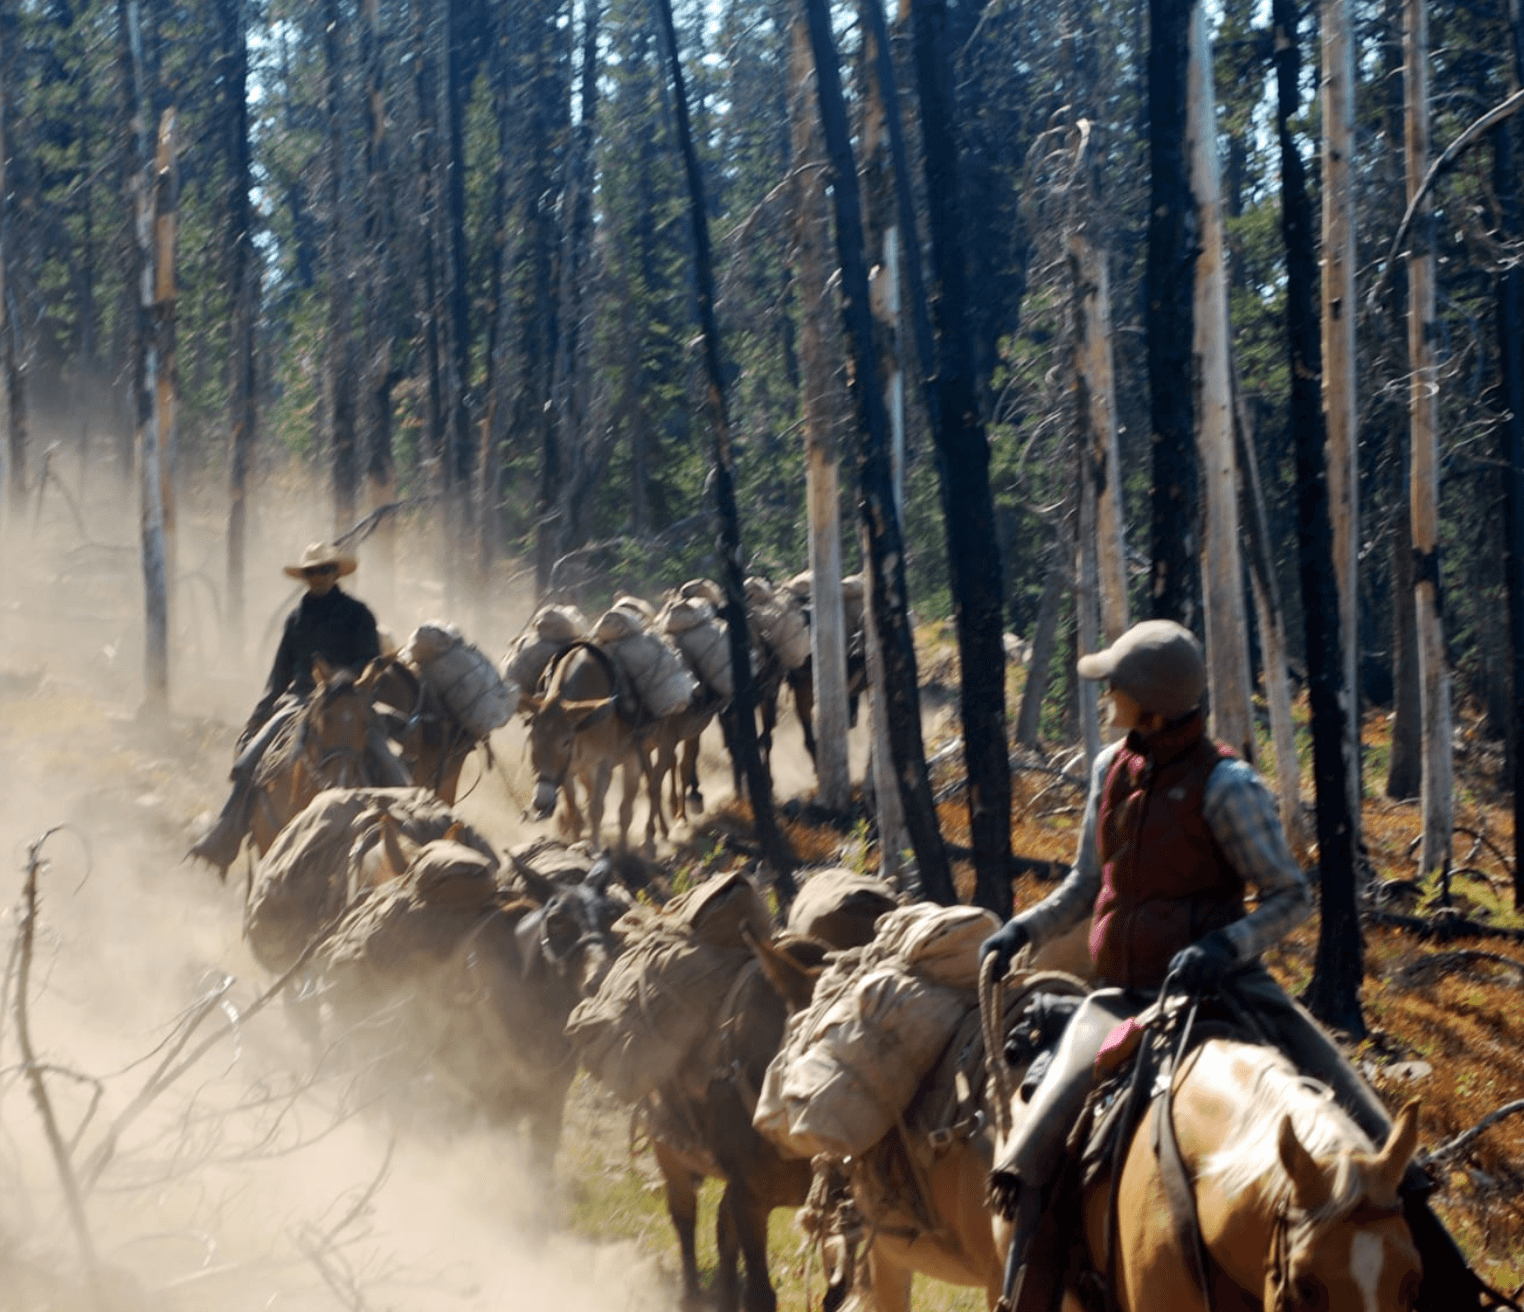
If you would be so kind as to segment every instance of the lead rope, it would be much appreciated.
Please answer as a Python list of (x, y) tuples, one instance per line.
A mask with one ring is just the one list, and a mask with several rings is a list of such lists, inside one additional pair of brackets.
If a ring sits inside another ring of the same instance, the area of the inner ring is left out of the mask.
[(984, 956), (980, 964), (978, 991), (981, 1027), (992, 1108), (992, 1117), (997, 1143), (1005, 1142), (1011, 1128), (1012, 1116), (1010, 1104), (1015, 1091), (1009, 1070), (1004, 1059), (1004, 979), (995, 977), (999, 954), (992, 952)]

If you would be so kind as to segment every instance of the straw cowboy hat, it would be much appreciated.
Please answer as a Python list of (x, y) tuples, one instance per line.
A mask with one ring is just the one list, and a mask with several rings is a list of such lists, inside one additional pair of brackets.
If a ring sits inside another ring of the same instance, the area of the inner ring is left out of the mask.
[(297, 563), (283, 566), (284, 572), (294, 578), (304, 578), (308, 572), (329, 567), (335, 568), (340, 577), (353, 573), (357, 564), (353, 557), (331, 543), (317, 542), (308, 546)]

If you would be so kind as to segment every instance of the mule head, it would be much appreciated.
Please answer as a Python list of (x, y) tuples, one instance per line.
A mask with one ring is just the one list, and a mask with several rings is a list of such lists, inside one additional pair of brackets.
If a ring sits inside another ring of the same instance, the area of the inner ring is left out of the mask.
[[(817, 959), (811, 960), (811, 954), (786, 951), (771, 942), (759, 940), (743, 927), (742, 937), (758, 962), (764, 977), (784, 1001), (791, 1014), (807, 1008), (812, 1000), (816, 983), (823, 969), (823, 944)], [(796, 940), (808, 944), (809, 940)]]
[(1345, 1307), (1366, 1312), (1408, 1312), (1416, 1303), (1422, 1275), (1421, 1259), (1403, 1215), (1398, 1188), (1417, 1146), (1418, 1102), (1414, 1099), (1401, 1110), (1383, 1147), (1374, 1153), (1351, 1152), (1342, 1160), (1318, 1161), (1299, 1141), (1289, 1115), (1281, 1120), (1278, 1142), (1280, 1160), (1292, 1184), (1292, 1201), (1305, 1220), (1289, 1228), (1283, 1250), (1267, 1272), (1265, 1306), (1278, 1312), (1314, 1312)]
[(530, 756), (538, 779), (531, 810), (536, 819), (545, 819), (553, 812), (560, 787), (570, 769), (577, 735), (613, 714), (614, 698), (566, 699), (551, 694), (539, 704), (530, 725)]

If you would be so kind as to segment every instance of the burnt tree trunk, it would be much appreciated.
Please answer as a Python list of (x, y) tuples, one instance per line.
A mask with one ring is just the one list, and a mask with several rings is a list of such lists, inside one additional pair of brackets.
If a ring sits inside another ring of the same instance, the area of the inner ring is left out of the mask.
[(460, 0), (439, 0), (442, 26), (439, 55), (442, 78), (439, 112), (441, 120), (440, 143), (444, 149), (440, 246), (442, 253), (439, 309), (441, 397), (443, 407), (445, 482), (449, 495), (447, 519), (451, 568), (447, 576), (447, 592), (464, 577), (465, 546), (473, 540), (472, 524), (480, 504), (475, 492), (476, 446), (472, 441), (469, 404), (470, 342), (466, 233), (464, 120), (468, 93), (475, 74), (474, 47), (463, 24)]
[(1149, 0), (1148, 113), (1150, 176), (1150, 210), (1146, 270), (1148, 369), (1153, 452), (1150, 601), (1151, 614), (1196, 628), (1200, 603), (1198, 472), (1195, 429), (1193, 361), (1195, 265), (1201, 249), (1197, 210), (1191, 188), (1187, 125), (1188, 76), (1193, 0)]
[(676, 125), (689, 191), (697, 307), (702, 332), (714, 464), (713, 479), (719, 522), (718, 547), (725, 600), (723, 611), (728, 633), (735, 690), (733, 701), (735, 741), (739, 751), (759, 843), (785, 908), (796, 893), (792, 872), (798, 865), (774, 814), (771, 780), (760, 754), (755, 724), (756, 691), (751, 665), (751, 643), (746, 616), (739, 514), (736, 502), (731, 437), (718, 325), (714, 309), (714, 284), (703, 183), (692, 138), (686, 90), (670, 0), (655, 0), (671, 75)]
[(920, 0), (912, 8), (931, 252), (938, 294), (933, 299), (938, 348), (936, 373), (927, 383), (940, 394), (933, 431), (937, 451), (961, 671), (960, 706), (968, 780), (968, 801), (976, 877), (975, 902), (1005, 919), (1011, 911), (1010, 780), (1005, 701), (1004, 591), (989, 475), (989, 448), (977, 396), (972, 341), (968, 325), (961, 191), (955, 135), (945, 0)]
[(844, 317), (858, 427), (855, 457), (861, 491), (859, 507), (871, 597), (869, 608), (883, 648), (885, 696), (892, 754), (922, 889), (930, 899), (948, 904), (957, 900), (925, 765), (913, 638), (908, 624), (903, 541), (894, 499), (886, 408), (874, 381), (873, 327), (863, 246), (861, 209), (836, 50), (826, 0), (806, 0), (827, 157), (831, 164)]
[(1366, 1034), (1359, 993), (1363, 971), (1363, 944), (1356, 905), (1354, 832), (1349, 813), (1346, 719), (1342, 702), (1342, 656), (1325, 459), (1326, 444), (1320, 381), (1321, 350), (1313, 212), (1302, 162), (1290, 124), (1298, 109), (1299, 52), (1295, 0), (1274, 0), (1278, 127), (1283, 185), (1282, 227), (1287, 256), (1287, 329), (1290, 348), (1291, 420), (1296, 448), (1299, 553), (1311, 709), (1321, 892), (1321, 924), (1313, 978), (1306, 994), (1307, 1007), (1323, 1022), (1356, 1038)]
[(16, 184), (12, 161), (15, 117), (16, 53), (19, 42), (19, 12), (10, 3), (0, 5), (0, 366), (3, 376), (7, 461), (7, 497), (12, 520), (19, 522), (26, 504), (28, 450), (24, 386), (21, 369), (20, 329), (14, 310), (16, 299), (13, 279), (16, 266), (17, 219), (11, 197)]

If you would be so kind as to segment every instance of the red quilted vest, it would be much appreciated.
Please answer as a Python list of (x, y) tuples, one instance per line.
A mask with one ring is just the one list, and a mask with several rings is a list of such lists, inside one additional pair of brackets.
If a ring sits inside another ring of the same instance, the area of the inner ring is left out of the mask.
[(1100, 980), (1114, 986), (1153, 988), (1162, 982), (1172, 955), (1206, 933), (1240, 918), (1244, 912), (1244, 884), (1211, 834), (1202, 812), (1206, 782), (1214, 767), (1234, 753), (1205, 736), (1203, 716), (1199, 713), (1148, 736), (1130, 733), (1110, 766), (1099, 801), (1097, 848), (1102, 877), (1089, 943)]

